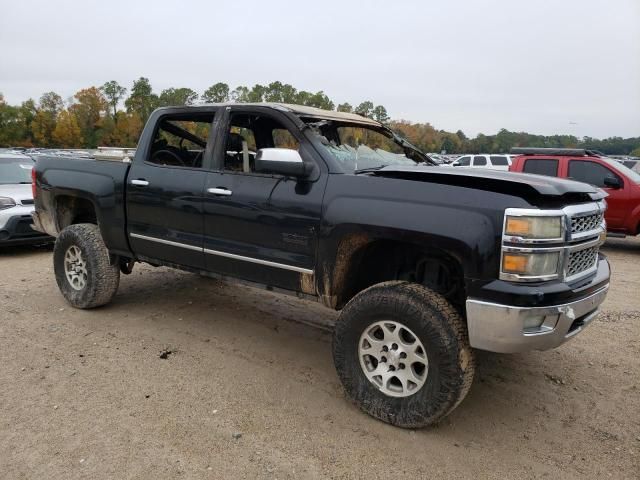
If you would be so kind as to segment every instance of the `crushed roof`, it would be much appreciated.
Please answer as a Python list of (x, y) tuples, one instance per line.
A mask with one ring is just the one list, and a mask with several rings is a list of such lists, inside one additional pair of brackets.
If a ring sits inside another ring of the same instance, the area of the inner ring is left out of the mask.
[(370, 118), (359, 115), (355, 113), (341, 112), (302, 105), (272, 102), (245, 103), (229, 102), (224, 103), (211, 103), (188, 106), (184, 108), (196, 108), (206, 106), (218, 107), (235, 106), (243, 106), (268, 107), (281, 110), (285, 110), (301, 116), (315, 118), (341, 121), (364, 124), (381, 127), (380, 123)]

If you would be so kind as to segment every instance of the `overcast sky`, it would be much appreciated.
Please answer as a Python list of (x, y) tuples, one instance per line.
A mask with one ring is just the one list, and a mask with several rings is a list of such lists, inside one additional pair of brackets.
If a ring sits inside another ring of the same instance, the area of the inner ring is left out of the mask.
[(468, 135), (497, 133), (499, 128), (543, 134), (565, 133), (596, 137), (640, 135), (640, 0), (561, 0), (549, 1), (479, 0), (313, 1), (172, 1), (154, 0), (46, 1), (18, 0), (3, 2), (0, 17), (0, 91), (11, 104), (54, 90), (66, 99), (82, 88), (114, 79), (128, 88), (140, 76), (148, 77), (156, 91), (169, 87), (189, 87), (200, 93), (210, 85), (222, 80), (234, 87), (278, 80), (308, 91), (322, 90), (335, 102), (357, 103), (369, 99), (386, 107), (392, 118), (431, 123), (437, 128), (453, 131), (461, 129)]

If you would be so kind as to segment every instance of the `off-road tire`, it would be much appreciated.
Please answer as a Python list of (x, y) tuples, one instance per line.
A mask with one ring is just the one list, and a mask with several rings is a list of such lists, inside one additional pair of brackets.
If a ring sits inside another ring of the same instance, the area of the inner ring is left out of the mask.
[[(404, 282), (385, 282), (371, 287), (357, 294), (342, 310), (333, 334), (333, 357), (337, 372), (347, 394), (361, 409), (377, 419), (403, 428), (418, 428), (436, 423), (458, 406), (466, 395), (472, 383), (475, 367), (474, 353), (469, 344), (465, 321), (444, 297), (421, 285)], [(424, 385), (410, 396), (396, 397), (385, 394), (368, 379), (361, 366), (358, 351), (361, 334), (373, 323), (382, 320), (396, 321), (405, 325), (417, 336), (424, 346), (428, 360), (428, 372)]]
[[(61, 292), (67, 301), (74, 307), (82, 309), (88, 309), (98, 307), (107, 304), (115, 294), (119, 285), (120, 270), (118, 264), (111, 265), (108, 251), (104, 243), (98, 226), (94, 224), (75, 224), (64, 228), (57, 238), (55, 243), (53, 256), (56, 281)], [(65, 273), (65, 254), (72, 245), (78, 247), (86, 263), (87, 276), (86, 283), (80, 291), (72, 287)]]

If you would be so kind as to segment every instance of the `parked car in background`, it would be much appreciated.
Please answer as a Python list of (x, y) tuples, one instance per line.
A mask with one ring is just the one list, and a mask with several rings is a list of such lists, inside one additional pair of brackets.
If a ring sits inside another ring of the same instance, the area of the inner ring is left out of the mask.
[(52, 238), (31, 228), (32, 222), (31, 214), (34, 210), (34, 203), (31, 182), (31, 173), (35, 162), (30, 157), (21, 154), (0, 152), (0, 246), (33, 243), (41, 243), (48, 240), (53, 240)]
[(510, 168), (511, 171), (566, 178), (579, 181), (593, 185), (602, 189), (608, 193), (607, 201), (608, 207), (605, 218), (608, 232), (629, 235), (636, 235), (640, 233), (640, 173), (630, 169), (620, 162), (598, 155), (592, 151), (580, 149), (518, 148), (513, 148), (511, 153), (518, 154)]
[(450, 166), (463, 167), (472, 167), (508, 171), (511, 164), (511, 156), (504, 154), (478, 154), (476, 155), (465, 155), (460, 157), (453, 162)]
[(625, 160), (620, 160), (618, 161), (626, 167), (634, 171), (635, 172), (640, 173), (640, 160), (634, 159), (623, 159)]

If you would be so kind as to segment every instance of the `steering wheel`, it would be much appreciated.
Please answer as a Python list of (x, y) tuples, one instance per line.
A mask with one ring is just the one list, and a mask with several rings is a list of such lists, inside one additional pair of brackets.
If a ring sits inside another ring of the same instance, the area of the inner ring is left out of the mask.
[(156, 161), (160, 156), (161, 155), (168, 155), (174, 159), (180, 167), (181, 166), (186, 166), (182, 158), (176, 153), (171, 150), (165, 149), (161, 150), (159, 150), (154, 153), (153, 158), (154, 163), (161, 163)]
[(202, 166), (202, 162), (204, 151), (199, 151), (195, 157), (192, 161), (192, 167), (200, 167)]

